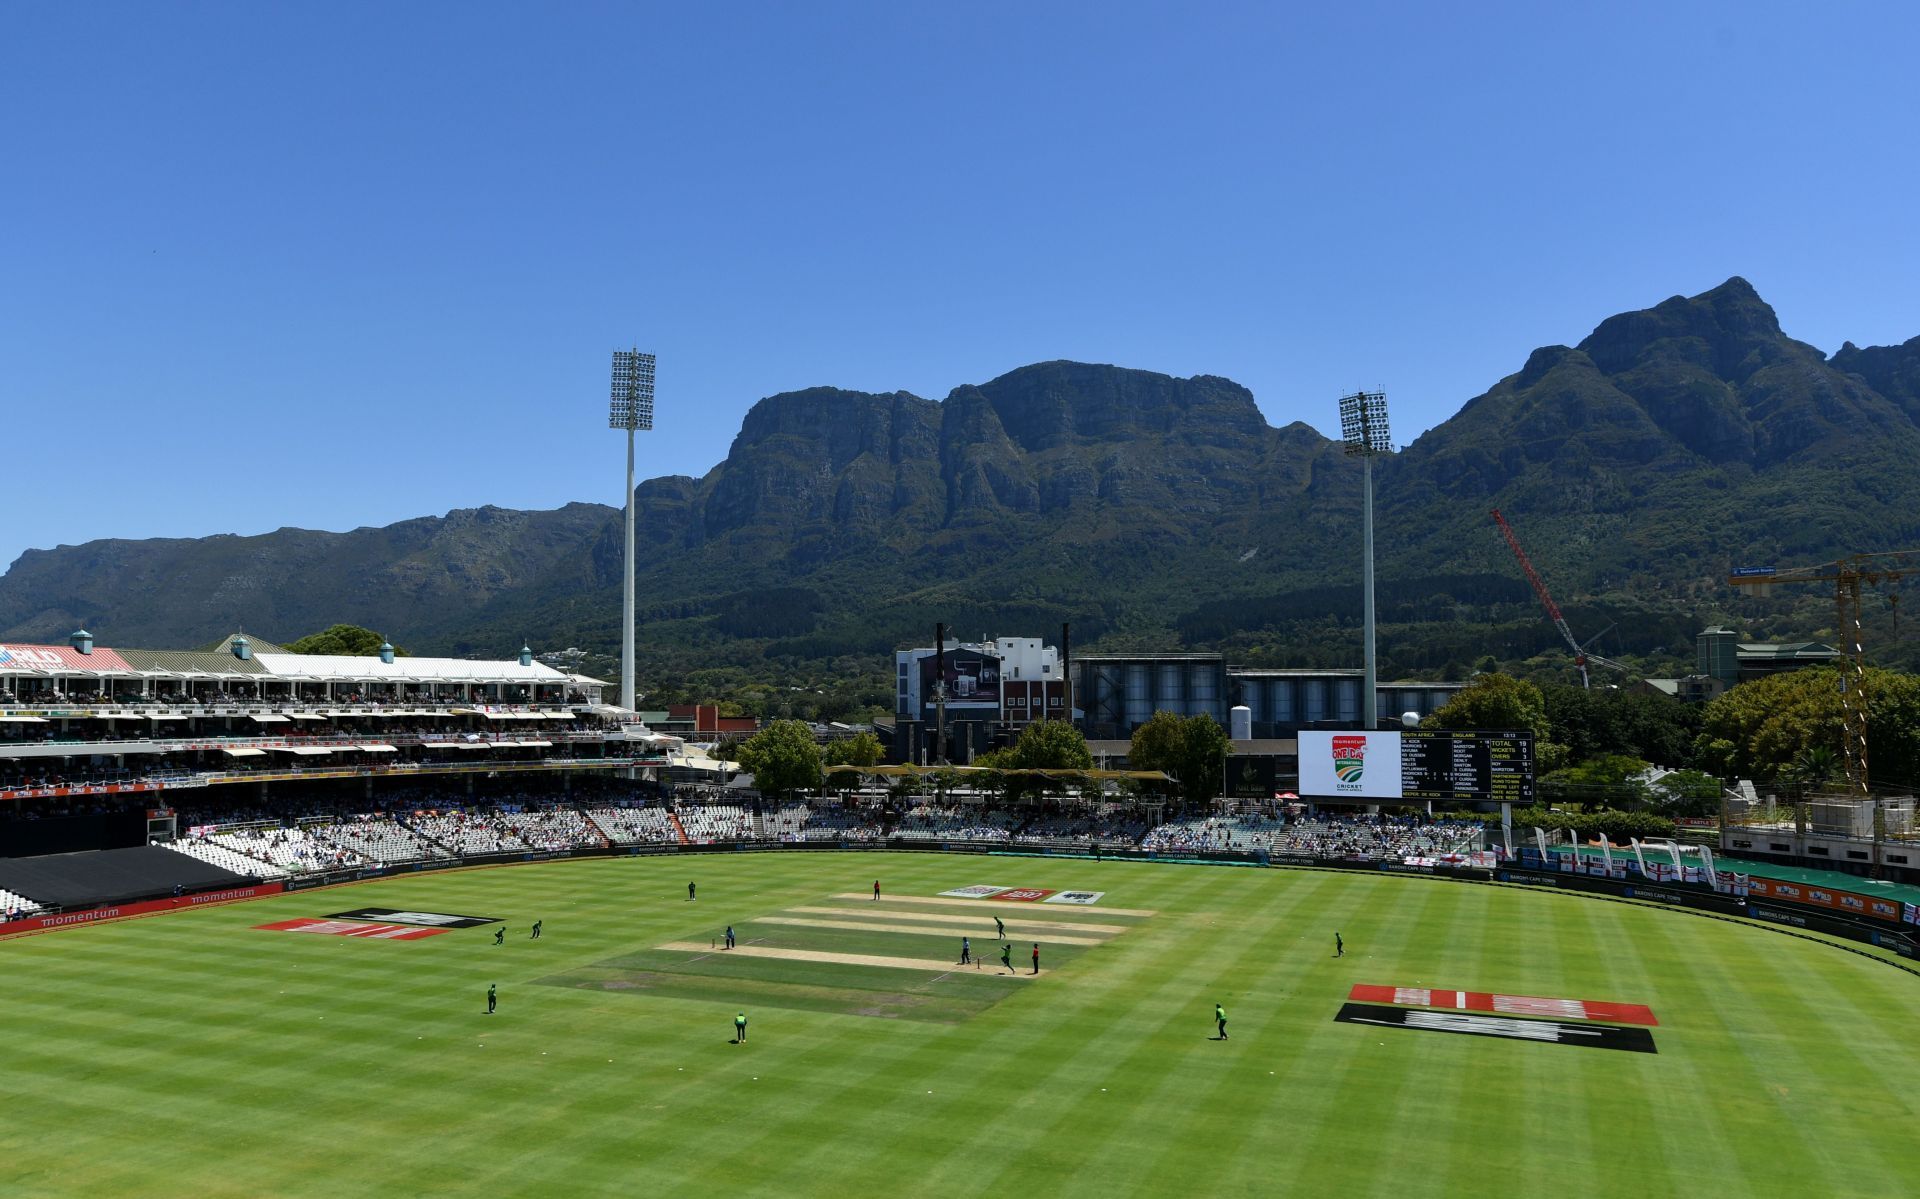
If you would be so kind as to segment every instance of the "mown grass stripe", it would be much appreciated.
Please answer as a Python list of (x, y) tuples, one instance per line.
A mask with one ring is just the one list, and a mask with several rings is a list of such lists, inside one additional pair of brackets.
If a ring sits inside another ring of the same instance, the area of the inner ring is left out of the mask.
[[(1126, 925), (1108, 943), (1050, 953), (1044, 987), (999, 986), (998, 1001), (943, 1024), (756, 1006), (749, 1046), (727, 1045), (739, 982), (725, 974), (698, 975), (699, 995), (670, 998), (534, 984), (643, 960), (661, 942), (689, 941), (883, 878), (889, 890), (931, 894), (977, 878), (978, 862), (935, 854), (713, 856), (565, 862), (455, 875), (424, 875), (0, 943), (8, 1119), (0, 1124), (0, 1193), (240, 1195), (493, 1192), (586, 1194), (1137, 1193), (1426, 1195), (1536, 1193), (1544, 1181), (1588, 1195), (1637, 1196), (1702, 1183), (1726, 1192), (1891, 1195), (1911, 1190), (1902, 1129), (1914, 1121), (1916, 980), (1816, 943), (1634, 905), (1377, 875), (1031, 860), (1011, 882), (1092, 891), (1157, 918), (1116, 917), (1105, 906), (1044, 912), (1065, 926)], [(1372, 1036), (1330, 1020), (1354, 980), (1650, 1003), (1662, 1021), (1655, 1057), (1411, 1032)], [(479, 929), (399, 945), (254, 931), (253, 924), (362, 906), (411, 907), (507, 917), (508, 944)], [(795, 928), (829, 947), (926, 944), (928, 935)], [(822, 967), (846, 983), (919, 982), (913, 971)], [(1208, 1042), (1212, 999), (1228, 1001), (1233, 1040)], [(945, 925), (929, 905), (900, 904), (901, 924)], [(945, 976), (957, 1001), (990, 980)], [(483, 1015), (487, 983), (500, 984), (502, 1013)], [(1331, 958), (1333, 929), (1346, 933), (1348, 958)], [(548, 922), (542, 942), (524, 937), (534, 917)], [(994, 908), (959, 900), (987, 925)]]

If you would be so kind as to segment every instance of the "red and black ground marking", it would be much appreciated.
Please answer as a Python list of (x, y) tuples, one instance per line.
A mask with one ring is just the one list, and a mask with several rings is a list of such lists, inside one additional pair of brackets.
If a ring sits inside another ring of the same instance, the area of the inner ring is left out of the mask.
[(1349, 1023), (1647, 1053), (1657, 1053), (1651, 1031), (1645, 1028), (1499, 1016), (1346, 1003), (1335, 1017), (1336, 1022)]
[(1556, 1018), (1586, 1021), (1604, 1021), (1630, 1025), (1657, 1026), (1659, 1022), (1648, 1007), (1638, 1004), (1514, 995), (1424, 987), (1400, 987), (1357, 983), (1350, 989), (1349, 1000), (1403, 1007), (1434, 1008), (1522, 1017)]
[(399, 910), (380, 907), (368, 907), (330, 915), (330, 919), (379, 921), (383, 923), (400, 924), (446, 929), (460, 929), (477, 927), (500, 922), (498, 918), (490, 918), (409, 910)]
[(386, 940), (417, 940), (452, 931), (448, 928), (330, 919), (299, 918), (255, 926), (259, 930), (296, 932)]

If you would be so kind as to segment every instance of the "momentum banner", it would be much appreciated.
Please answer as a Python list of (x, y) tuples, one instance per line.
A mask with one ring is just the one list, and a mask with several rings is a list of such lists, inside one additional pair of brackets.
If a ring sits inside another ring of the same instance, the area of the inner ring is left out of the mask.
[(285, 888), (276, 882), (190, 895), (116, 905), (88, 910), (30, 917), (0, 924), (0, 935), (42, 931), (113, 920), (165, 911), (218, 904), (279, 894)]

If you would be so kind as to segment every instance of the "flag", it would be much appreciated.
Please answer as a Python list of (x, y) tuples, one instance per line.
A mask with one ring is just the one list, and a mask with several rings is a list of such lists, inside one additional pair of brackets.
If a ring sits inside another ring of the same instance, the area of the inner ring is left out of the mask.
[(1638, 838), (1632, 838), (1631, 842), (1640, 874), (1644, 877), (1651, 878), (1652, 876), (1647, 866), (1644, 856), (1641, 843)]
[(1667, 845), (1675, 870), (1674, 877), (1676, 881), (1684, 882), (1688, 881), (1687, 870), (1682, 857), (1681, 849), (1675, 841), (1669, 839)]
[(1600, 836), (1600, 846), (1606, 873), (1611, 878), (1613, 865), (1610, 850), (1610, 842), (1604, 831)]

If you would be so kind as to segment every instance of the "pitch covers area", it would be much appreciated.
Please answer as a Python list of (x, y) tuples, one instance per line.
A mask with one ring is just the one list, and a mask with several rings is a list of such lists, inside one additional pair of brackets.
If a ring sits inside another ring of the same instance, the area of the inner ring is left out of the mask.
[[(866, 853), (587, 860), (412, 876), (0, 942), (5, 1099), (0, 1106), (0, 1194), (249, 1196), (322, 1194), (1333, 1195), (1913, 1195), (1920, 1186), (1913, 1146), (1920, 1067), (1920, 978), (1821, 941), (1624, 903), (1409, 877), (1043, 859)], [(1215, 1040), (1214, 1003), (1228, 1012), (1228, 1040)], [(751, 1033), (735, 1045), (732, 1020), (744, 1010)], [(1015, 972), (1000, 967), (999, 917)], [(964, 935), (981, 964), (958, 964)]]

